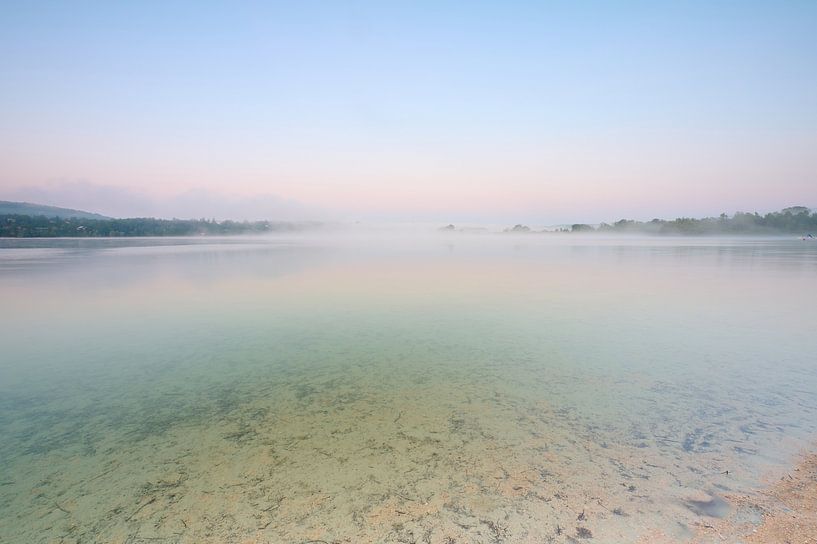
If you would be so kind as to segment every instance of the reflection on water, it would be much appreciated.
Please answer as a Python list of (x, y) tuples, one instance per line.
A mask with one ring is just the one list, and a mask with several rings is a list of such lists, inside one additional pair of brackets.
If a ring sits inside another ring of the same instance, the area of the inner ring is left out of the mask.
[(817, 254), (816, 245), (786, 240), (601, 239), (552, 236), (454, 236), (424, 239), (280, 238), (42, 241), (0, 241), (0, 343), (0, 542), (561, 542), (592, 538), (594, 542), (685, 540), (710, 517), (727, 513), (721, 495), (751, 488), (767, 468), (785, 462), (817, 432), (817, 352), (813, 316)]

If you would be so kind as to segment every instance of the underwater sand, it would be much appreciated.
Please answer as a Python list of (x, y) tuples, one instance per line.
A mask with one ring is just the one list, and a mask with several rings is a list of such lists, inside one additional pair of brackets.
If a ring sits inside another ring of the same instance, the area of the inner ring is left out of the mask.
[(607, 239), (522, 236), (452, 236), (388, 240), (310, 238), (38, 241), (0, 241), (0, 342), (0, 543), (397, 542), (629, 542), (740, 541), (709, 529), (735, 519), (759, 527), (764, 517), (733, 500), (763, 485), (763, 475), (786, 466), (817, 437), (817, 342), (813, 340), (817, 247), (783, 239)]
[(722, 541), (730, 539), (748, 544), (787, 543), (799, 543), (808, 544), (817, 542), (817, 454), (806, 454), (796, 465), (776, 474), (768, 488), (754, 490), (748, 493), (738, 493), (728, 496), (732, 511), (722, 519), (702, 524), (698, 538), (702, 540), (714, 540), (715, 535)]

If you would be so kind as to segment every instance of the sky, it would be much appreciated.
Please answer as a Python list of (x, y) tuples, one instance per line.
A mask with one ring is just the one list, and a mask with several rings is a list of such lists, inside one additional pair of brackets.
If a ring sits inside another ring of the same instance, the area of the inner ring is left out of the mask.
[(430, 221), (566, 223), (714, 215), (739, 211), (770, 211), (793, 205), (817, 206), (817, 1), (810, 1), (560, 2), (249, 2), (35, 2), (0, 1), (0, 199), (32, 201), (124, 216)]

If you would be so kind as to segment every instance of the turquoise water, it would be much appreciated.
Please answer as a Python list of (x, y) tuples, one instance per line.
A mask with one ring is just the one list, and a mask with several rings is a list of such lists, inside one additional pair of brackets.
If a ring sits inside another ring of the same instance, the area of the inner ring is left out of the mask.
[(0, 240), (0, 542), (424, 542), (630, 542), (689, 541), (710, 515), (722, 515), (720, 498), (754, 489), (769, 470), (785, 465), (817, 436), (817, 244), (783, 239), (600, 238), (552, 235), (393, 236), (373, 236), (107, 240)]

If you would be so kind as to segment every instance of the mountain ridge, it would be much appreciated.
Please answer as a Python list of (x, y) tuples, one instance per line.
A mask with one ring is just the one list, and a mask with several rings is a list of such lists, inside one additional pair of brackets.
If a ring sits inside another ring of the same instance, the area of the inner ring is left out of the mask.
[(86, 211), (26, 202), (6, 201), (0, 199), (0, 215), (19, 215), (40, 216), (66, 218), (91, 219), (111, 219), (111, 218), (100, 214)]

